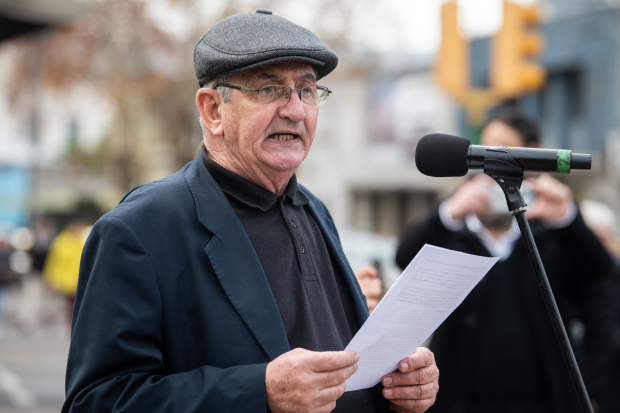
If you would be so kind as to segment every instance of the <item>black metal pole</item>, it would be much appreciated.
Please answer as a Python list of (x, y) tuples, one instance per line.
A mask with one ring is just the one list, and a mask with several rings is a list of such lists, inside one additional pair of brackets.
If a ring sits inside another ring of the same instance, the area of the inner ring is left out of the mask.
[(527, 252), (532, 263), (541, 292), (557, 338), (558, 340), (574, 386), (577, 393), (583, 413), (594, 413), (593, 409), (571, 346), (545, 271), (525, 214), (525, 210), (521, 209), (513, 213), (518, 223)]

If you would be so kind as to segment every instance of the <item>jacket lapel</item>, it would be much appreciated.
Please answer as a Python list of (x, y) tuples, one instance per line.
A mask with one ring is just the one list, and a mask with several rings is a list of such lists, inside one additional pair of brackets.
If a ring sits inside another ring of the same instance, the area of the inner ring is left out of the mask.
[(185, 174), (186, 180), (193, 195), (199, 220), (214, 236), (204, 249), (219, 280), (227, 296), (256, 338), (268, 356), (273, 359), (290, 350), (288, 340), (276, 302), (263, 269), (248, 236), (225, 196), (206, 168), (199, 155), (190, 165)]
[(368, 309), (359, 284), (343, 251), (341, 245), (337, 231), (333, 224), (333, 220), (324, 207), (306, 188), (300, 185), (299, 186), (310, 200), (308, 204), (310, 210), (322, 233), (329, 251), (334, 256), (340, 271), (343, 275), (353, 298), (356, 314), (360, 328), (369, 316)]

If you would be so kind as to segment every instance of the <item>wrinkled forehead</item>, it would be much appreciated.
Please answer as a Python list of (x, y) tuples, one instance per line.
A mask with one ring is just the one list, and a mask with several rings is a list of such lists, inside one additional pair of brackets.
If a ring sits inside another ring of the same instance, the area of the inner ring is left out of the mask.
[(311, 64), (300, 61), (285, 61), (262, 66), (250, 70), (235, 74), (234, 78), (248, 84), (262, 83), (266, 81), (273, 81), (274, 83), (293, 82), (305, 82), (309, 84), (315, 84), (317, 77), (316, 70)]

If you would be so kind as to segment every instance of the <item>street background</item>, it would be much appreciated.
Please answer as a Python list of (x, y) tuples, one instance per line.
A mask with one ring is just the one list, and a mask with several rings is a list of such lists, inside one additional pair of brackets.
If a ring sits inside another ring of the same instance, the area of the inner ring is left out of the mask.
[[(414, 163), (415, 145), (424, 134), (435, 132), (462, 135), (476, 142), (482, 122), (502, 108), (516, 107), (541, 125), (543, 146), (593, 154), (593, 171), (577, 171), (560, 178), (571, 187), (578, 202), (587, 200), (610, 207), (609, 214), (620, 213), (620, 70), (620, 1), (608, 0), (572, 0), (514, 1), (518, 5), (540, 9), (540, 20), (529, 22), (544, 41), (530, 56), (544, 75), (493, 100), (485, 94), (494, 88), (493, 38), (503, 29), (505, 3), (500, 0), (457, 0), (458, 25), (451, 29), (467, 43), (466, 58), (459, 58), (459, 37), (453, 54), (442, 49), (442, 0), (319, 0), (311, 2), (275, 0), (34, 0), (22, 1), (0, 0), (0, 412), (58, 412), (64, 399), (64, 375), (70, 336), (69, 319), (80, 251), (92, 223), (113, 208), (132, 187), (170, 175), (195, 157), (202, 142), (194, 98), (198, 86), (193, 72), (192, 49), (199, 37), (223, 17), (264, 7), (315, 32), (340, 56), (340, 65), (320, 83), (335, 91), (321, 111), (314, 147), (298, 171), (298, 179), (326, 203), (342, 233), (343, 244), (354, 268), (366, 262), (376, 264), (388, 288), (398, 275), (393, 255), (399, 233), (409, 224), (425, 216), (430, 208), (454, 190), (461, 179), (433, 179), (419, 174)], [(454, 59), (448, 78), (442, 78), (436, 67), (440, 57)]]

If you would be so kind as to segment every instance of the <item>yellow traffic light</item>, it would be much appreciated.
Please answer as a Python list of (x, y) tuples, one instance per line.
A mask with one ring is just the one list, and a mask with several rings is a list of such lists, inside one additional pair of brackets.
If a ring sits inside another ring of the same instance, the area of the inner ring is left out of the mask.
[(435, 76), (441, 88), (456, 98), (462, 98), (469, 86), (469, 51), (468, 44), (459, 31), (458, 22), (458, 5), (454, 2), (450, 2), (442, 5), (442, 36), (440, 48), (435, 68)]
[(504, 19), (502, 27), (497, 35), (493, 38), (492, 49), (491, 85), (494, 95), (500, 98), (512, 98), (526, 92), (539, 89), (545, 82), (545, 70), (529, 59), (540, 54), (543, 48), (543, 40), (541, 36), (531, 30), (531, 26), (540, 22), (540, 14), (538, 6), (529, 6), (525, 7), (504, 0)]

